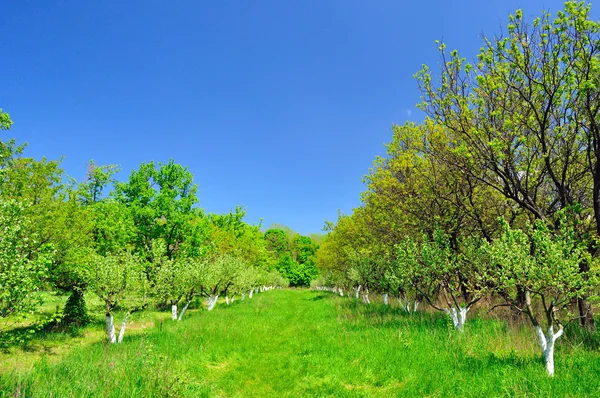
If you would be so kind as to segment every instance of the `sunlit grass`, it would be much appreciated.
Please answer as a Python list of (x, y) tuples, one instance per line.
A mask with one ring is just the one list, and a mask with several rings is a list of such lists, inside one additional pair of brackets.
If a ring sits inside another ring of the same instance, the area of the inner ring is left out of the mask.
[(254, 396), (474, 396), (600, 396), (600, 352), (575, 341), (560, 341), (556, 356), (556, 375), (553, 379), (546, 376), (532, 332), (527, 327), (513, 328), (501, 320), (473, 318), (462, 333), (455, 332), (443, 314), (421, 313), (409, 317), (398, 309), (376, 304), (366, 306), (354, 300), (314, 291), (284, 290), (259, 294), (252, 300), (236, 301), (231, 307), (219, 304), (213, 312), (199, 311), (180, 322), (166, 320), (130, 334), (121, 345), (108, 345), (101, 339), (61, 355), (59, 361), (44, 359), (23, 375), (6, 374), (0, 378), (3, 395), (36, 396), (191, 396), (243, 397)]

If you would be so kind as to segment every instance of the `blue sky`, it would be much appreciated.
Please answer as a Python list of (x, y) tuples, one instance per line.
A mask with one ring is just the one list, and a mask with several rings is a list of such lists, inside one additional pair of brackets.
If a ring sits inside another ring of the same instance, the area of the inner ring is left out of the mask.
[(376, 155), (384, 154), (383, 144), (391, 140), (391, 124), (423, 118), (415, 108), (420, 96), (412, 76), (424, 62), (434, 68), (438, 61), (435, 40), (439, 38), (471, 59), (478, 52), (481, 33), (491, 36), (500, 32), (509, 14), (521, 6), (525, 16), (538, 15), (541, 9), (561, 10), (563, 1), (509, 0), (498, 1), (280, 0), (177, 0), (171, 1), (129, 0), (0, 0), (0, 106), (14, 118), (14, 128), (3, 136), (30, 143), (26, 153), (34, 157), (61, 158), (67, 174), (81, 181), (91, 158), (98, 164), (120, 164), (122, 180), (143, 161), (167, 161), (171, 158), (189, 168), (199, 186), (200, 206), (210, 212), (227, 212), (238, 204), (247, 208), (249, 222), (282, 223), (303, 234), (320, 231), (326, 219), (336, 220), (338, 209), (346, 213), (360, 204), (361, 181)]

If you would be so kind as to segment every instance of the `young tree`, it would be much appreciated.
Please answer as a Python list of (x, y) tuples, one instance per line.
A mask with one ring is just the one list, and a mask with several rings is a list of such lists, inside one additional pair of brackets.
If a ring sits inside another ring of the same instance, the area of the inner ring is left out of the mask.
[(217, 257), (208, 263), (202, 291), (208, 297), (207, 308), (210, 312), (216, 304), (219, 296), (225, 292), (234, 284), (237, 274), (248, 265), (242, 259), (228, 254), (224, 254)]
[[(563, 326), (560, 319), (571, 302), (587, 292), (596, 280), (596, 268), (591, 266), (594, 276), (589, 272), (585, 275), (580, 272), (579, 264), (583, 261), (593, 264), (588, 251), (576, 241), (574, 231), (569, 227), (561, 228), (553, 232), (542, 222), (538, 221), (533, 227), (529, 227), (528, 234), (519, 229), (512, 229), (504, 222), (504, 230), (501, 236), (488, 246), (489, 257), (494, 267), (494, 272), (490, 277), (498, 294), (504, 298), (508, 304), (525, 313), (531, 322), (542, 350), (547, 372), (550, 376), (554, 375), (554, 349), (556, 340), (563, 334)], [(516, 286), (524, 289), (526, 300), (522, 303), (518, 300)], [(541, 314), (535, 310), (541, 307)]]
[[(103, 302), (105, 309), (107, 338), (110, 343), (122, 342), (129, 317), (135, 312), (143, 309), (147, 305), (148, 283), (144, 270), (146, 265), (139, 256), (128, 252), (121, 252), (104, 256), (96, 255), (92, 258), (90, 288)], [(121, 307), (125, 312), (118, 337), (115, 333), (114, 320), (114, 310)]]
[[(410, 283), (410, 287), (416, 290), (420, 296), (427, 301), (430, 306), (437, 310), (445, 312), (450, 316), (456, 329), (462, 331), (466, 322), (467, 315), (471, 308), (488, 293), (487, 284), (489, 276), (489, 263), (486, 259), (485, 252), (480, 249), (484, 241), (479, 239), (469, 239), (463, 242), (463, 253), (458, 253), (451, 248), (449, 238), (439, 229), (434, 232), (431, 241), (425, 234), (419, 242), (410, 238), (403, 239), (398, 246), (397, 267), (396, 273), (404, 280)], [(438, 299), (442, 300), (445, 306), (438, 305)]]
[[(192, 258), (181, 257), (175, 260), (166, 259), (165, 253), (166, 249), (163, 242), (156, 241), (153, 250), (153, 261), (160, 264), (155, 264), (156, 272), (153, 279), (154, 281), (153, 292), (161, 304), (164, 303), (171, 305), (172, 320), (181, 320), (192, 300), (200, 293), (207, 271), (206, 261)], [(178, 312), (178, 307), (179, 303), (184, 305), (180, 312)]]

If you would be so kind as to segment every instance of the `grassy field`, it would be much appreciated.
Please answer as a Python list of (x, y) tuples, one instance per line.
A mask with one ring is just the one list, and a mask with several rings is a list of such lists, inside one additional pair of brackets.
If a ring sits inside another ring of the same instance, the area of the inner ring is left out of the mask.
[[(139, 327), (120, 345), (108, 345), (101, 340), (101, 324), (94, 325), (86, 332), (91, 338), (79, 338), (86, 343), (72, 344), (78, 339), (63, 335), (61, 342), (71, 345), (70, 349), (47, 355), (37, 353), (35, 365), (11, 371), (4, 367), (0, 379), (0, 396), (107, 397), (168, 396), (178, 397), (321, 396), (427, 396), (432, 397), (463, 396), (600, 396), (600, 351), (588, 347), (573, 336), (560, 340), (556, 355), (556, 378), (547, 378), (531, 329), (509, 327), (501, 320), (473, 319), (463, 334), (455, 332), (445, 317), (439, 314), (418, 314), (411, 317), (396, 309), (377, 304), (366, 306), (348, 298), (340, 298), (329, 293), (301, 290), (283, 290), (259, 294), (253, 300), (237, 301), (232, 306), (218, 305), (213, 312), (194, 312), (180, 323), (146, 315), (147, 327)], [(9, 357), (28, 354), (14, 349)]]

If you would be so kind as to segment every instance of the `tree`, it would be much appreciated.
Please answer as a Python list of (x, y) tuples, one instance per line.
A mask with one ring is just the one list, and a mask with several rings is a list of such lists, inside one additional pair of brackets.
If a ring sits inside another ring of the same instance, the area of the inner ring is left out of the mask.
[(28, 234), (37, 236), (39, 246), (50, 243), (56, 251), (47, 277), (54, 287), (68, 293), (69, 297), (63, 312), (63, 320), (65, 324), (86, 324), (88, 318), (83, 294), (87, 283), (87, 263), (92, 252), (92, 227), (90, 213), (77, 202), (75, 193), (71, 186), (64, 182), (65, 176), (58, 162), (45, 159), (38, 161), (31, 158), (15, 157), (2, 174), (3, 180), (0, 186), (0, 197), (16, 200), (24, 204), (24, 212), (31, 221), (28, 225)]
[[(597, 271), (594, 266), (584, 276), (578, 265), (583, 261), (593, 264), (586, 247), (578, 243), (573, 229), (567, 226), (551, 231), (544, 222), (537, 221), (534, 226), (529, 226), (527, 233), (519, 229), (513, 229), (505, 222), (503, 234), (487, 247), (494, 272), (490, 278), (499, 294), (505, 299), (507, 304), (514, 307), (526, 314), (535, 330), (538, 341), (542, 350), (547, 372), (550, 376), (554, 375), (554, 349), (556, 340), (563, 334), (563, 326), (560, 319), (572, 300), (588, 292), (597, 278)], [(517, 297), (517, 287), (524, 289), (525, 299), (523, 303)], [(541, 307), (541, 314), (536, 311)]]
[[(600, 153), (595, 134), (599, 107), (597, 103), (598, 62), (600, 30), (598, 23), (589, 20), (589, 4), (569, 1), (553, 20), (547, 11), (530, 24), (524, 21), (520, 10), (510, 16), (506, 37), (485, 38), (476, 65), (469, 63), (455, 50), (448, 53), (444, 44), (439, 47), (442, 61), (439, 81), (434, 80), (426, 65), (417, 75), (424, 99), (420, 106), (433, 121), (449, 131), (448, 145), (452, 150), (446, 152), (445, 161), (501, 194), (515, 206), (527, 212), (531, 220), (543, 220), (549, 226), (555, 226), (560, 210), (578, 208), (573, 214), (578, 236), (584, 241), (593, 255), (597, 249), (592, 233), (600, 232), (600, 199), (597, 206), (589, 202), (589, 186), (593, 186), (594, 200), (600, 198), (600, 179), (598, 157)], [(582, 325), (593, 327), (592, 311), (586, 296), (578, 297)], [(582, 261), (580, 268), (583, 276), (589, 269), (589, 265)], [(593, 228), (588, 221), (589, 217), (594, 218)]]
[[(408, 237), (401, 241), (397, 247), (398, 253), (395, 274), (397, 279), (407, 282), (430, 306), (437, 310), (445, 312), (451, 317), (455, 328), (462, 331), (466, 322), (467, 315), (471, 308), (488, 293), (489, 263), (481, 247), (484, 240), (472, 237), (460, 242), (463, 251), (459, 253), (452, 249), (449, 238), (443, 231), (436, 229), (431, 240), (427, 235), (423, 235), (420, 241)], [(438, 299), (442, 300), (445, 306), (438, 305)]]
[(10, 315), (34, 310), (39, 304), (39, 299), (33, 294), (40, 289), (47, 274), (48, 268), (52, 261), (54, 253), (51, 245), (39, 245), (36, 235), (30, 235), (26, 233), (28, 225), (31, 221), (25, 216), (24, 206), (13, 200), (0, 200), (0, 317), (5, 318)]
[[(154, 278), (153, 292), (161, 304), (165, 303), (171, 305), (172, 320), (181, 320), (191, 302), (196, 296), (200, 294), (203, 283), (207, 275), (207, 265), (205, 261), (199, 259), (182, 257), (172, 260), (166, 258), (165, 253), (166, 249), (164, 243), (160, 241), (156, 241), (153, 250), (153, 261), (161, 263), (155, 267), (156, 271)], [(178, 305), (182, 303), (184, 306), (178, 314)]]
[[(143, 309), (147, 305), (148, 283), (144, 270), (145, 266), (144, 261), (137, 255), (127, 252), (105, 255), (94, 255), (91, 264), (91, 271), (90, 288), (103, 302), (105, 308), (107, 340), (111, 343), (122, 342), (129, 317), (135, 312)], [(121, 324), (118, 339), (115, 333), (114, 320), (114, 311), (118, 308), (125, 309), (125, 314)]]
[(195, 217), (193, 206), (198, 200), (196, 196), (197, 187), (193, 182), (193, 175), (185, 168), (171, 160), (165, 164), (159, 163), (158, 167), (152, 162), (142, 164), (139, 169), (131, 172), (128, 182), (117, 184), (114, 196), (119, 203), (123, 203), (130, 209), (136, 228), (136, 251), (144, 256), (149, 257), (152, 250), (152, 243), (155, 238), (164, 240), (166, 247), (166, 255), (170, 260), (177, 256), (186, 238), (186, 232), (191, 220)]
[(209, 311), (213, 309), (220, 295), (227, 292), (233, 285), (239, 272), (248, 266), (241, 258), (226, 254), (218, 256), (208, 263), (202, 291), (208, 299), (207, 308)]

